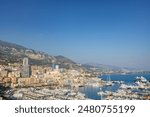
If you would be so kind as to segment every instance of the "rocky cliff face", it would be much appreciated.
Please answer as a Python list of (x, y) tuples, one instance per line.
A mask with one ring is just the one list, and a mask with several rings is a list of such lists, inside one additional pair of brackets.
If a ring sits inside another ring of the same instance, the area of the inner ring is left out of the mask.
[(30, 62), (30, 64), (35, 65), (51, 65), (53, 61), (55, 64), (59, 64), (59, 65), (64, 67), (65, 68), (81, 68), (81, 66), (78, 66), (75, 62), (68, 58), (63, 56), (53, 56), (49, 55), (46, 53), (42, 52), (27, 48), (26, 47), (11, 43), (3, 41), (0, 40), (0, 64), (5, 64), (17, 62), (22, 63), (22, 59), (25, 57), (28, 57)]

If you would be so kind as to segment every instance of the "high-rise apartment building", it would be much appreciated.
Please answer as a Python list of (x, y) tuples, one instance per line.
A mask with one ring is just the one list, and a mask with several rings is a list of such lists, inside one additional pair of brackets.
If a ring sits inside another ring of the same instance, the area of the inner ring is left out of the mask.
[(22, 76), (23, 78), (30, 77), (30, 70), (29, 63), (27, 62), (29, 62), (27, 57), (23, 59), (22, 73)]
[(23, 65), (28, 65), (28, 58), (27, 57), (23, 59)]

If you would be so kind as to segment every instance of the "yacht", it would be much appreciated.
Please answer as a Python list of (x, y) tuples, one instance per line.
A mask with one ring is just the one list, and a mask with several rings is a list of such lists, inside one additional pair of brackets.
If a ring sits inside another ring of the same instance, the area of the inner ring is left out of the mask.
[(144, 83), (148, 82), (146, 78), (142, 76), (140, 77), (137, 76), (136, 79), (136, 81), (140, 81), (140, 82)]

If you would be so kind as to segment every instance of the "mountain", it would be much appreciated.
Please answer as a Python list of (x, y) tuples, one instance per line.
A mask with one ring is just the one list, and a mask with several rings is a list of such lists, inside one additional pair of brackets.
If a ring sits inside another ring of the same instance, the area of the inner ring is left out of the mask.
[(27, 48), (23, 46), (12, 43), (7, 42), (0, 40), (0, 64), (5, 64), (18, 62), (16, 63), (22, 63), (22, 61), (24, 57), (28, 57), (31, 65), (46, 65), (50, 66), (53, 63), (58, 64), (62, 67), (70, 69), (68, 68), (74, 68), (78, 69), (83, 67), (80, 66), (70, 59), (66, 57), (60, 55), (58, 56), (53, 56), (46, 53), (42, 52)]
[(44, 65), (51, 66), (52, 63), (58, 64), (61, 68), (72, 69), (81, 70), (92, 71), (109, 72), (107, 71), (122, 72), (134, 71), (137, 69), (128, 68), (124, 67), (120, 67), (111, 65), (107, 65), (92, 63), (82, 64), (78, 64), (72, 60), (68, 58), (61, 55), (55, 56), (50, 55), (44, 52), (38, 51), (31, 49), (27, 48), (23, 46), (12, 43), (7, 42), (3, 41), (0, 40), (0, 64), (2, 64), (15, 63), (15, 62), (23, 64), (22, 63), (24, 57), (28, 57), (31, 65)]
[(139, 71), (139, 69), (125, 67), (121, 67), (112, 65), (108, 65), (93, 63), (86, 63), (88, 64), (83, 64), (83, 66), (90, 70), (92, 70), (96, 71), (94, 70), (104, 72), (108, 72), (112, 71), (116, 73), (119, 72), (132, 72)]

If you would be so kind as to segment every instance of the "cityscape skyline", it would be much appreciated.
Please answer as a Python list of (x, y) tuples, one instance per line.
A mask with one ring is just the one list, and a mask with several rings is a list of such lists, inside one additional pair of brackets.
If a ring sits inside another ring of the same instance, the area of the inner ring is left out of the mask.
[(149, 43), (150, 45), (150, 21), (150, 5), (148, 0), (137, 0), (133, 1), (129, 0), (123, 1), (116, 0), (112, 1), (111, 0), (101, 1), (77, 1), (67, 1), (69, 0), (61, 1), (62, 0), (51, 1), (45, 0), (44, 2), (40, 0), (24, 1), (14, 0), (16, 1), (11, 1), (0, 1), (0, 16), (1, 14), (0, 23), (0, 40), (2, 40), (22, 45), (29, 48), (37, 50), (46, 52), (53, 55), (63, 55), (70, 58), (75, 61), (81, 63), (98, 63), (112, 65), (129, 67), (146, 69), (150, 70), (150, 54), (149, 52), (150, 48)]

